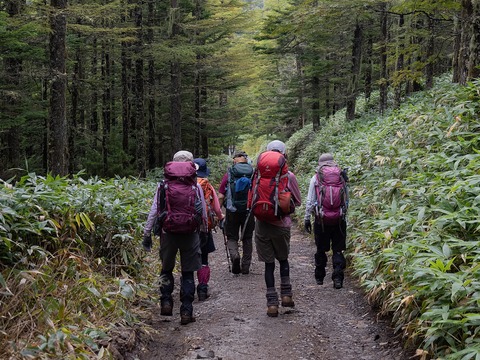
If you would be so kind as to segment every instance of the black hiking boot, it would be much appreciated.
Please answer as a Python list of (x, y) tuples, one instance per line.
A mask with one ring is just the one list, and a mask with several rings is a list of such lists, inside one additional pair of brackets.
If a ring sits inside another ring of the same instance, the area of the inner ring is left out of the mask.
[(204, 284), (198, 284), (197, 287), (197, 293), (198, 301), (204, 301), (210, 296), (208, 292), (208, 285)]
[(243, 266), (242, 265), (241, 273), (245, 275), (249, 274), (250, 270), (249, 271), (249, 267)]
[(173, 308), (173, 303), (170, 301), (162, 301), (161, 304), (161, 315), (168, 316), (172, 316)]
[(323, 285), (323, 279), (316, 278), (315, 281), (316, 279), (316, 284), (319, 285)]
[(240, 262), (240, 258), (234, 258), (232, 262), (232, 273), (235, 274), (240, 274), (241, 270)]
[(181, 315), (181, 325), (186, 325), (192, 322), (194, 322), (196, 321), (195, 317), (191, 314), (187, 312), (182, 312)]
[(341, 289), (343, 287), (343, 283), (341, 279), (334, 279), (333, 282), (333, 287), (336, 289)]

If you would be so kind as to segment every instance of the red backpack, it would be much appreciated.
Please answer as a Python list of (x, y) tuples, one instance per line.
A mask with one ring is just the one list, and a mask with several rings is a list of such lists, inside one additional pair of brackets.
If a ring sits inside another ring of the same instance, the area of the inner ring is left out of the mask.
[(317, 197), (317, 205), (315, 209), (315, 216), (317, 223), (329, 225), (337, 224), (346, 216), (346, 207), (347, 197), (346, 184), (340, 167), (336, 166), (323, 166), (316, 174), (315, 188)]
[(202, 220), (202, 207), (196, 175), (196, 168), (193, 162), (172, 162), (167, 163), (164, 168), (164, 179), (160, 184), (160, 206), (158, 206), (160, 218), (163, 218), (162, 227), (165, 232), (185, 234), (192, 233), (198, 231)]
[(198, 178), (197, 181), (201, 186), (203, 191), (207, 209), (208, 231), (212, 230), (216, 227), (218, 223), (218, 219), (216, 214), (213, 208), (214, 190), (212, 186), (206, 178)]
[(253, 182), (253, 187), (249, 195), (249, 207), (257, 219), (268, 222), (277, 220), (284, 216), (293, 213), (295, 209), (291, 193), (288, 189), (288, 167), (286, 159), (284, 155), (275, 151), (267, 151), (260, 154), (257, 160), (257, 166), (254, 173)]

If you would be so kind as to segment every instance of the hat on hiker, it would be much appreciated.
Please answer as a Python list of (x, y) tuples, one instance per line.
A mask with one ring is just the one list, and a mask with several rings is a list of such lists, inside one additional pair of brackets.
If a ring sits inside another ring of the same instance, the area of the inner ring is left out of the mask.
[(205, 159), (201, 158), (196, 158), (192, 161), (196, 164), (197, 168), (197, 176), (201, 178), (205, 178), (209, 176), (210, 172), (210, 170), (207, 166), (207, 163)]
[(319, 167), (333, 165), (335, 164), (333, 157), (333, 155), (329, 153), (322, 153), (319, 157), (318, 163)]
[(193, 155), (191, 152), (182, 150), (183, 151), (177, 151), (179, 152), (175, 153), (173, 157), (173, 161), (184, 162), (193, 161)]
[(286, 144), (279, 140), (274, 140), (267, 144), (267, 151), (277, 151), (284, 155), (285, 155), (286, 149)]
[(249, 156), (245, 153), (247, 152), (241, 151), (236, 151), (233, 156), (233, 159), (235, 159), (239, 157), (243, 157), (246, 158)]

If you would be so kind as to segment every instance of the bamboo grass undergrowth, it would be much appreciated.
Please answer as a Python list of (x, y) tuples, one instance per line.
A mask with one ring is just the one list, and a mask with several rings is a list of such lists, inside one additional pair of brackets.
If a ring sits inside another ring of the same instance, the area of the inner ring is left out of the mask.
[[(368, 109), (368, 102), (362, 102), (364, 110), (356, 121), (344, 122), (342, 113), (326, 121), (318, 135), (297, 155), (294, 161), (302, 190), (306, 194), (310, 177), (313, 173), (320, 152), (332, 152), (341, 165), (349, 167), (350, 185), (350, 202), (348, 234), (348, 253), (353, 272), (359, 278), (370, 302), (378, 307), (382, 314), (392, 316), (396, 330), (403, 334), (408, 344), (418, 346), (421, 354), (437, 359), (478, 359), (480, 355), (480, 206), (480, 85), (478, 81), (465, 87), (452, 85), (447, 75), (439, 79), (432, 90), (412, 95), (401, 107), (382, 116)], [(287, 143), (287, 148), (296, 148), (306, 139), (309, 129), (304, 129)]]
[(0, 190), (1, 204), (0, 221), (0, 336), (2, 344), (9, 344), (0, 349), (0, 357), (49, 358), (70, 358), (75, 359), (110, 358), (111, 330), (132, 326), (136, 318), (132, 305), (142, 299), (147, 300), (153, 296), (150, 287), (142, 284), (153, 282), (148, 276), (156, 272), (144, 270), (149, 266), (157, 266), (154, 262), (147, 262), (138, 246), (144, 220), (150, 205), (155, 185), (153, 181), (140, 181), (136, 179), (119, 179), (103, 180), (94, 178), (83, 179), (79, 173), (71, 179), (67, 178), (27, 174), (15, 184), (4, 182)]

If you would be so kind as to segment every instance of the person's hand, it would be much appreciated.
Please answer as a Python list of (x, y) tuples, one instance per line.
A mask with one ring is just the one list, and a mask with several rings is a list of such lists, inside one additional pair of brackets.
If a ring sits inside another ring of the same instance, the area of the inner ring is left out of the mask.
[(305, 220), (304, 225), (305, 231), (310, 234), (312, 230), (312, 228), (311, 221), (309, 220)]
[(152, 248), (152, 239), (151, 235), (144, 235), (142, 243), (142, 245), (145, 251), (150, 252)]
[(222, 218), (219, 222), (219, 228), (222, 230), (224, 230), (225, 218)]

